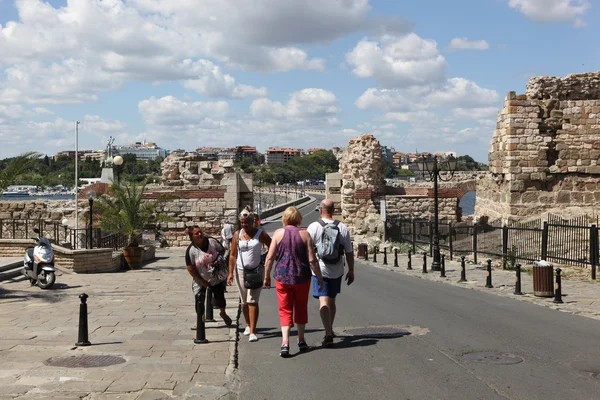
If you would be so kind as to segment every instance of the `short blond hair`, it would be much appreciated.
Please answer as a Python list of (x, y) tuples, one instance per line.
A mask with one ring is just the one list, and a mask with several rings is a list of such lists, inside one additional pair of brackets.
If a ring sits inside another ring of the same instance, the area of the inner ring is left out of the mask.
[(284, 225), (291, 225), (296, 226), (300, 225), (303, 219), (302, 215), (301, 214), (297, 208), (293, 206), (289, 206), (284, 212), (282, 217), (282, 221)]

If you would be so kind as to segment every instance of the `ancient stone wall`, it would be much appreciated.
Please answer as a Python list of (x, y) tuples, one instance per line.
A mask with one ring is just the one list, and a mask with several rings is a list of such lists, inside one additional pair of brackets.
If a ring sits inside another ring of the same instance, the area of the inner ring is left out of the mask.
[[(197, 225), (201, 227), (210, 235), (219, 236), (221, 227), (225, 218), (237, 223), (237, 215), (244, 206), (253, 204), (253, 184), (252, 175), (234, 173), (233, 164), (230, 160), (220, 161), (208, 161), (196, 155), (169, 155), (161, 165), (163, 172), (163, 185), (150, 185), (146, 187), (145, 198), (151, 200), (165, 193), (174, 197), (164, 204), (159, 211), (165, 212), (172, 220), (162, 225), (164, 235), (172, 246), (186, 246), (190, 240), (184, 232), (186, 226)], [(75, 228), (75, 200), (42, 200), (38, 201), (0, 201), (0, 224), (13, 220), (41, 220), (60, 223), (66, 217), (71, 228)], [(80, 228), (86, 227), (88, 222), (89, 204), (88, 200), (79, 200), (79, 210)]]
[[(396, 196), (392, 195), (390, 196), (385, 196), (385, 200), (386, 216), (403, 216), (418, 219), (429, 219), (433, 218), (434, 212), (434, 201), (433, 197), (423, 196), (412, 196), (404, 195)], [(458, 199), (454, 197), (448, 198), (438, 198), (438, 209), (440, 221), (449, 222), (456, 222), (458, 218), (457, 212), (458, 204)]]
[(375, 193), (381, 192), (385, 183), (382, 173), (382, 152), (380, 143), (371, 135), (366, 135), (350, 140), (340, 159), (340, 171), (342, 175), (341, 201), (342, 217), (344, 221), (350, 228), (355, 241), (360, 241), (362, 237), (379, 236), (383, 235), (384, 224), (380, 219), (379, 213), (373, 197)]
[(572, 75), (563, 78), (551, 77), (538, 77), (530, 79), (525, 94), (520, 95), (510, 92), (505, 100), (503, 109), (499, 113), (489, 152), (490, 177), (478, 182), (476, 212), (478, 217), (483, 216), (506, 219), (523, 217), (544, 211), (557, 205), (587, 207), (595, 205), (600, 198), (600, 72)]

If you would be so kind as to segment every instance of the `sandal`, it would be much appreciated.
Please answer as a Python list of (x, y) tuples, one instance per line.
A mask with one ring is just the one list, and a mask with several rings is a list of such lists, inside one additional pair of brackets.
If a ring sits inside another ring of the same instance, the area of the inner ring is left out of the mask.
[(289, 345), (282, 345), (281, 348), (280, 352), (280, 356), (283, 358), (287, 358), (289, 355)]

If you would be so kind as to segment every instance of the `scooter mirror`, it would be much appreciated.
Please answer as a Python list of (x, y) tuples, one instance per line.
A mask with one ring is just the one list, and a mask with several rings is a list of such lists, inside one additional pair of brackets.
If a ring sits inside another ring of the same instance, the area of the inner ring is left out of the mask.
[(39, 234), (40, 232), (38, 228), (35, 228), (34, 227), (33, 232)]

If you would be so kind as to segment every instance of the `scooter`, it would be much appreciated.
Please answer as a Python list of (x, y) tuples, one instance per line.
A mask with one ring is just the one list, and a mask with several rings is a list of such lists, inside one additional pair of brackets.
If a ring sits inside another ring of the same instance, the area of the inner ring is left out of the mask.
[[(37, 284), (41, 289), (48, 289), (52, 287), (55, 282), (55, 277), (54, 254), (52, 246), (49, 240), (43, 237), (37, 237), (32, 239), (37, 243), (34, 247), (28, 247), (25, 252), (24, 259), (23, 275), (30, 281), (31, 285)], [(41, 232), (35, 227), (34, 232), (38, 234)]]

